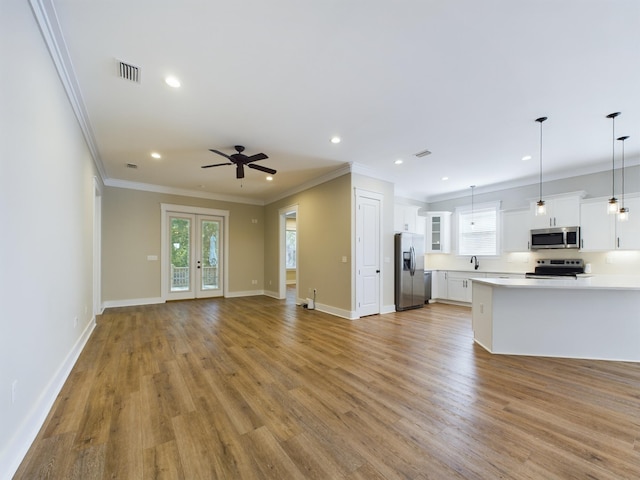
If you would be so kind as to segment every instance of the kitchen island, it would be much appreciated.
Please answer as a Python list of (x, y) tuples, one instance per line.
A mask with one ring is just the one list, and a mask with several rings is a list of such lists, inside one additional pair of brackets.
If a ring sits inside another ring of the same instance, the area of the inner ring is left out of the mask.
[(528, 279), (482, 278), (474, 279), (472, 310), (474, 341), (491, 353), (593, 359), (640, 362), (640, 276), (579, 276), (578, 278), (556, 279)]

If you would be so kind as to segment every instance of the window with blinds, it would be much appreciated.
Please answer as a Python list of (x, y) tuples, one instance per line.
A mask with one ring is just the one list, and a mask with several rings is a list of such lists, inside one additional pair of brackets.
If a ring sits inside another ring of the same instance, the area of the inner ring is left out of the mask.
[(465, 208), (457, 210), (458, 222), (458, 255), (498, 255), (498, 218), (499, 204), (492, 204), (490, 205), (481, 205), (471, 210), (471, 208)]

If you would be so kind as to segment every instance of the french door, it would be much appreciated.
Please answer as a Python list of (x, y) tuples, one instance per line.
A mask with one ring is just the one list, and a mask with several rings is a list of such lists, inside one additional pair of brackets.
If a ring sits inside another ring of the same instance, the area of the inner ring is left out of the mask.
[(166, 253), (168, 257), (164, 263), (169, 269), (168, 275), (163, 276), (168, 283), (166, 287), (168, 300), (214, 297), (223, 295), (223, 238), (224, 218), (215, 216), (172, 212), (167, 212), (167, 229), (168, 247)]

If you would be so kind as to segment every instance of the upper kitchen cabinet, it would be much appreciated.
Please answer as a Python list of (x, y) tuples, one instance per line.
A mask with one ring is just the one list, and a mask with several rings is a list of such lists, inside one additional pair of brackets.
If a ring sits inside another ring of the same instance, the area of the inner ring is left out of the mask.
[(616, 240), (615, 245), (617, 249), (624, 250), (640, 250), (640, 197), (626, 197), (624, 203), (626, 208), (628, 208), (630, 213), (627, 221), (622, 221), (616, 220)]
[(425, 217), (417, 215), (420, 207), (411, 205), (395, 204), (394, 209), (394, 230), (397, 232), (404, 232), (417, 233), (423, 235), (425, 234)]
[(623, 222), (619, 221), (616, 215), (607, 214), (607, 198), (603, 198), (591, 199), (582, 203), (581, 208), (581, 251), (590, 251), (633, 250), (640, 250), (640, 197), (625, 197), (625, 207), (629, 208), (630, 214), (628, 220)]
[(530, 205), (531, 227), (533, 229), (555, 227), (559, 227), (578, 226), (580, 221), (580, 204), (581, 198), (585, 195), (579, 194), (573, 194), (564, 196), (556, 196), (549, 198), (544, 198), (547, 210), (547, 215), (536, 215), (536, 202), (532, 201)]
[(523, 209), (503, 212), (503, 226), (502, 230), (503, 234), (502, 245), (504, 252), (524, 252), (529, 251), (530, 247), (531, 214), (529, 210)]
[(592, 201), (583, 202), (581, 206), (580, 223), (580, 249), (583, 251), (607, 251), (615, 249), (615, 216), (607, 213), (607, 199), (596, 199)]
[(439, 211), (441, 212), (427, 212), (427, 227), (425, 244), (425, 249), (426, 253), (450, 253), (450, 246), (451, 216), (452, 212)]

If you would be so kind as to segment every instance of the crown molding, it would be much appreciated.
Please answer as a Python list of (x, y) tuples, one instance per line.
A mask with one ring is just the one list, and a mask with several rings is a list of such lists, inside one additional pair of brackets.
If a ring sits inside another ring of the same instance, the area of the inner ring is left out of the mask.
[(86, 143), (98, 172), (103, 182), (107, 175), (96, 145), (93, 132), (81, 92), (58, 19), (56, 11), (52, 0), (29, 0), (35, 18), (48, 49), (78, 122)]
[(256, 200), (238, 196), (217, 194), (213, 193), (170, 187), (159, 185), (113, 179), (108, 179), (104, 181), (105, 186), (166, 194), (183, 196), (230, 202), (235, 203), (255, 205), (262, 206), (266, 204), (261, 200)]
[(327, 182), (334, 179), (349, 173), (351, 173), (351, 164), (345, 164), (337, 169), (306, 182), (273, 197), (268, 198), (264, 203), (266, 205), (273, 203), (277, 201)]

